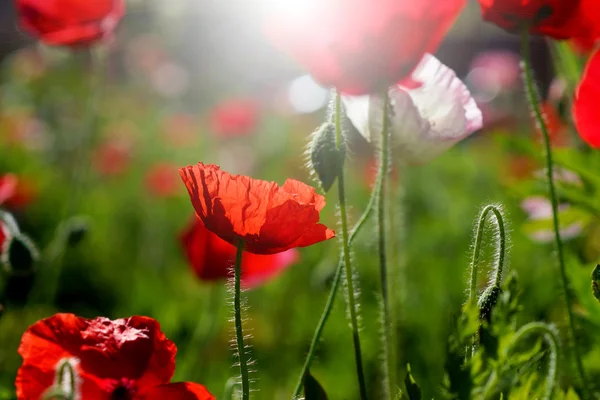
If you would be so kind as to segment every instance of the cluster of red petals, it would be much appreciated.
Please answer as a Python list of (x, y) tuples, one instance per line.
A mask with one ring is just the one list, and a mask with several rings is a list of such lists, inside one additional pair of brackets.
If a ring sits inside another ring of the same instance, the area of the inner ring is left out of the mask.
[(519, 32), (523, 26), (528, 26), (530, 33), (548, 36), (557, 39), (566, 39), (571, 38), (586, 47), (591, 46), (600, 36), (600, 3), (596, 0), (478, 0), (480, 4), (483, 18), (511, 32)]
[(223, 137), (238, 136), (242, 136), (250, 134), (255, 130), (259, 120), (259, 108), (257, 103), (252, 99), (234, 99), (222, 103), (213, 108), (210, 113), (209, 119), (211, 130), (215, 135)]
[[(197, 277), (204, 281), (211, 281), (229, 278), (234, 274), (232, 269), (236, 254), (236, 248), (207, 229), (199, 218), (194, 217), (180, 238), (185, 254)], [(241, 274), (242, 284), (247, 287), (255, 287), (276, 276), (289, 266), (297, 262), (299, 255), (297, 249), (291, 249), (280, 253), (264, 255), (245, 252), (242, 259)]]
[(293, 179), (288, 179), (282, 187), (275, 183), (239, 175), (233, 175), (221, 170), (218, 166), (200, 164), (180, 168), (180, 175), (186, 186), (197, 215), (208, 229), (229, 243), (236, 246), (242, 241), (245, 250), (258, 254), (273, 254), (297, 247), (304, 247), (335, 237), (335, 232), (324, 225), (318, 223), (321, 209), (326, 205), (324, 197), (316, 193), (314, 188)]
[(78, 0), (16, 0), (16, 8), (20, 22), (24, 29), (38, 37), (48, 45), (89, 45), (110, 36), (125, 13), (125, 0), (90, 0), (86, 1)]
[(70, 314), (57, 314), (49, 318), (38, 321), (24, 332), (18, 352), (24, 358), (16, 379), (17, 396), (19, 400), (38, 400), (55, 383), (56, 367), (64, 361), (70, 362), (79, 377), (77, 384), (78, 398), (88, 400), (132, 399), (141, 400), (211, 400), (215, 398), (201, 385), (192, 383), (169, 383), (174, 372), (176, 347), (160, 330), (159, 322), (147, 317), (133, 317), (112, 321), (106, 318), (86, 319)]
[(274, 43), (288, 53), (302, 65), (322, 84), (334, 87), (348, 94), (356, 95), (371, 93), (378, 93), (408, 76), (420, 61), (425, 53), (434, 53), (449, 29), (466, 4), (465, 0), (302, 0), (301, 11), (291, 7), (286, 10), (274, 11), (269, 15), (266, 28)]
[(576, 91), (573, 107), (573, 114), (575, 123), (580, 136), (586, 143), (595, 148), (600, 148), (600, 115), (598, 112), (598, 100), (600, 97), (600, 50), (593, 54), (587, 64), (581, 81)]
[(102, 144), (97, 148), (95, 149), (93, 157), (93, 164), (96, 170), (101, 174), (105, 176), (117, 176), (123, 174), (127, 169), (131, 163), (132, 157), (132, 148), (131, 144), (125, 141), (111, 140)]

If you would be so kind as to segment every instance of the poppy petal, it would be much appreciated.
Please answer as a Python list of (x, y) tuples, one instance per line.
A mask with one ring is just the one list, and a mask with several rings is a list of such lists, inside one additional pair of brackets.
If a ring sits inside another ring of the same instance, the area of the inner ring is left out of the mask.
[(150, 387), (139, 394), (139, 400), (162, 400), (166, 399), (173, 400), (215, 400), (216, 398), (203, 386), (199, 384), (187, 382), (181, 383), (174, 383)]
[(600, 116), (598, 113), (598, 99), (600, 95), (600, 51), (596, 51), (590, 58), (585, 69), (582, 79), (576, 91), (573, 108), (573, 114), (575, 123), (579, 134), (582, 139), (591, 146), (595, 148), (600, 148)]

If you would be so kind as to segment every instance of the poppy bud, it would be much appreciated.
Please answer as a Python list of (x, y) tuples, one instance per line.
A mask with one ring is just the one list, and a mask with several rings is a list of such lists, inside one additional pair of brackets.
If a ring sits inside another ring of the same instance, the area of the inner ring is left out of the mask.
[(486, 320), (491, 323), (491, 314), (493, 309), (497, 303), (499, 297), (503, 290), (498, 286), (494, 285), (486, 288), (478, 301), (479, 315), (480, 320)]
[(345, 146), (342, 135), (342, 142), (338, 149), (336, 142), (335, 125), (330, 122), (326, 122), (314, 132), (309, 148), (310, 156), (310, 167), (315, 172), (322, 187), (326, 192), (330, 189), (343, 167), (345, 155)]
[(17, 275), (26, 275), (32, 272), (39, 257), (38, 250), (32, 241), (24, 235), (15, 235), (9, 242), (5, 252), (2, 255), (1, 262), (9, 273)]
[(43, 396), (43, 400), (74, 400), (78, 398), (77, 386), (79, 379), (79, 377), (75, 370), (75, 367), (79, 361), (76, 359), (65, 358), (60, 361), (56, 369), (55, 381), (55, 385), (50, 388)]
[(67, 221), (64, 226), (64, 232), (66, 244), (71, 247), (75, 247), (84, 240), (88, 233), (90, 229), (89, 222), (86, 218), (80, 217), (74, 217)]
[(600, 264), (597, 264), (593, 271), (592, 272), (591, 276), (592, 286), (592, 291), (595, 298), (599, 301), (600, 301)]

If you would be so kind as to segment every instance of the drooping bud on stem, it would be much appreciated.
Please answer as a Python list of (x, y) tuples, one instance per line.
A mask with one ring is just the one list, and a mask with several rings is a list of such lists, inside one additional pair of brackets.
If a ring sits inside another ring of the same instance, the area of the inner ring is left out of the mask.
[(56, 369), (55, 383), (43, 396), (43, 400), (79, 400), (78, 384), (79, 382), (79, 377), (76, 371), (76, 366), (79, 360), (66, 358), (60, 361)]
[(339, 149), (336, 143), (335, 125), (330, 122), (324, 122), (313, 134), (311, 142), (309, 146), (310, 158), (310, 168), (314, 171), (323, 190), (327, 192), (335, 182), (339, 174), (339, 172), (343, 167), (345, 155), (345, 147), (342, 134), (342, 143)]

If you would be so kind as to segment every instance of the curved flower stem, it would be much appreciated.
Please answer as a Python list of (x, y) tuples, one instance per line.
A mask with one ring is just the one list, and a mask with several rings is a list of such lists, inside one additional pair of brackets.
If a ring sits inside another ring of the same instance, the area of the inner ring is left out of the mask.
[(241, 269), (244, 243), (240, 240), (238, 243), (237, 248), (234, 275), (234, 301), (235, 327), (237, 347), (240, 370), (242, 390), (242, 400), (248, 400), (250, 391), (249, 388), (249, 377), (242, 325), (241, 294)]
[(487, 205), (482, 211), (479, 218), (471, 267), (469, 295), (468, 302), (473, 303), (477, 301), (477, 278), (479, 262), (484, 231), (487, 217), (491, 211), (497, 221), (499, 237), (497, 252), (498, 256), (494, 276), (494, 284), (498, 286), (500, 285), (503, 272), (506, 248), (506, 238), (505, 227), (503, 217), (499, 208), (493, 205)]
[(378, 181), (379, 187), (378, 191), (377, 214), (378, 240), (378, 249), (380, 272), (380, 281), (382, 297), (381, 306), (381, 310), (383, 330), (383, 356), (385, 360), (383, 373), (385, 382), (387, 389), (387, 398), (393, 398), (395, 389), (394, 376), (395, 366), (394, 347), (390, 314), (389, 288), (387, 262), (386, 235), (386, 200), (385, 191), (387, 180), (389, 161), (389, 151), (388, 147), (389, 137), (389, 112), (390, 100), (387, 88), (383, 94), (382, 127), (380, 147), (380, 159), (378, 175)]
[[(361, 400), (367, 400), (367, 395), (363, 367), (359, 332), (358, 319), (353, 278), (353, 270), (351, 262), (347, 217), (343, 166), (339, 171), (338, 178), (338, 191), (340, 215), (342, 231), (342, 241), (343, 261), (346, 280), (347, 294), (347, 298), (352, 330), (356, 366), (360, 395)], [(339, 92), (336, 92), (335, 103), (335, 126), (336, 146), (339, 152), (342, 146), (341, 127), (341, 97)]]
[[(318, 344), (334, 304), (344, 267), (344, 259), (342, 258), (338, 263), (328, 298), (324, 309), (318, 324), (316, 328), (302, 369), (293, 393), (294, 398), (300, 395), (302, 389), (304, 377), (311, 365)], [(356, 236), (364, 225), (373, 210), (377, 198), (379, 185), (377, 181), (372, 191), (367, 205), (363, 213), (352, 229), (349, 234), (348, 241), (349, 246), (352, 244)]]
[(575, 360), (577, 371), (581, 382), (583, 395), (583, 399), (590, 399), (589, 394), (586, 377), (576, 341), (574, 321), (572, 307), (573, 299), (569, 290), (559, 225), (558, 214), (558, 200), (556, 190), (554, 183), (553, 164), (549, 133), (543, 116), (540, 108), (539, 99), (534, 84), (530, 62), (529, 34), (527, 29), (523, 29), (522, 34), (521, 48), (523, 61), (524, 77), (527, 94), (531, 107), (537, 123), (543, 135), (546, 158), (546, 172), (552, 207), (553, 224), (556, 248), (558, 258), (559, 270), (562, 288), (564, 292), (565, 306), (567, 312), (568, 324), (568, 342), (572, 343), (573, 356)]

